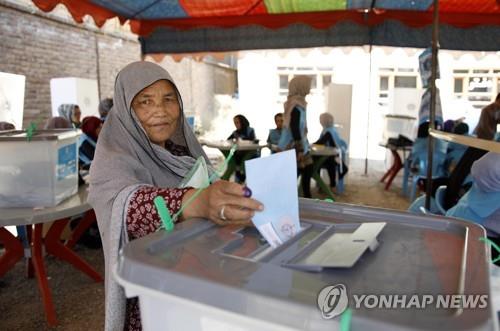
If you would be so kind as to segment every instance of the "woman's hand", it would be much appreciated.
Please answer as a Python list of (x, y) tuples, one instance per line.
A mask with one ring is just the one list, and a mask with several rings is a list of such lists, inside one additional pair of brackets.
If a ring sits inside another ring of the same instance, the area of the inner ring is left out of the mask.
[[(249, 189), (239, 184), (222, 180), (219, 180), (203, 190), (201, 194), (186, 207), (181, 217), (185, 219), (196, 217), (206, 218), (220, 225), (250, 224), (255, 212), (263, 210), (263, 205), (259, 202), (250, 198), (251, 192)], [(182, 204), (187, 202), (192, 195), (196, 192), (196, 188), (185, 193)]]

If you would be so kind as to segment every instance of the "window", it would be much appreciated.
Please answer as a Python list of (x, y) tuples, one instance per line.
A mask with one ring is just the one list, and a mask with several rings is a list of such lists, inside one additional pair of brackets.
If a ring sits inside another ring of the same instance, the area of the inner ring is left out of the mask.
[(491, 93), (493, 85), (491, 77), (470, 77), (469, 80), (468, 91), (471, 92), (482, 92)]
[(415, 76), (395, 76), (395, 81), (394, 86), (397, 88), (416, 88), (417, 86), (417, 77)]
[(321, 97), (323, 97), (325, 87), (333, 81), (333, 67), (321, 66), (315, 67), (299, 66), (295, 67), (289, 66), (278, 66), (277, 69), (278, 76), (277, 83), (279, 88), (278, 91), (277, 102), (280, 103), (285, 101), (288, 94), (288, 85), (290, 80), (297, 75), (307, 75), (312, 78), (311, 85), (311, 94)]
[(483, 68), (479, 69), (475, 69), (457, 69), (453, 70), (454, 80), (454, 95), (455, 99), (464, 99), (469, 101), (474, 108), (480, 109), (492, 102), (500, 91), (500, 68), (488, 69)]
[(279, 81), (280, 89), (288, 89), (288, 75), (279, 75)]
[(376, 104), (377, 103), (380, 111), (385, 112), (390, 111), (388, 107), (390, 106), (394, 88), (421, 88), (421, 80), (419, 79), (417, 67), (412, 68), (410, 67), (380, 67), (379, 72), (377, 98)]
[(457, 93), (462, 93), (463, 91), (463, 78), (455, 78), (454, 81), (454, 92)]
[(331, 83), (332, 77), (331, 75), (322, 75), (322, 83), (323, 87), (325, 87), (329, 85)]
[(380, 91), (387, 91), (389, 88), (389, 77), (385, 76), (381, 76), (383, 77), (380, 77), (380, 85), (379, 87)]

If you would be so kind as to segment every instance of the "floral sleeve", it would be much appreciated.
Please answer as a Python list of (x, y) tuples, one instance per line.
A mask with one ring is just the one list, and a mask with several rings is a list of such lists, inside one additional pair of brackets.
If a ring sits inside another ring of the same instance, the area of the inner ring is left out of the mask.
[[(160, 195), (165, 199), (166, 205), (172, 215), (181, 208), (183, 196), (190, 188), (162, 188), (145, 186), (137, 190), (132, 197), (127, 209), (126, 220), (127, 232), (130, 240), (138, 239), (156, 231), (161, 225), (161, 221), (153, 202), (154, 198)], [(131, 331), (142, 331), (139, 304), (137, 298), (127, 299), (126, 314), (126, 318), (124, 330)]]
[(133, 240), (154, 232), (162, 225), (161, 221), (154, 204), (153, 199), (159, 195), (165, 199), (166, 205), (172, 215), (175, 213), (181, 208), (183, 196), (190, 188), (165, 188), (151, 187), (147, 186), (137, 190), (132, 197), (128, 206), (126, 220), (127, 232), (130, 240)]

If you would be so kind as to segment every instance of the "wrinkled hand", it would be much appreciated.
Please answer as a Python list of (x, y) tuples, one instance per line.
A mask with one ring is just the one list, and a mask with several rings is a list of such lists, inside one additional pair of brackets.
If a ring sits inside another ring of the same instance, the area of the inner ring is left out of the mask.
[[(263, 205), (259, 202), (250, 198), (249, 190), (245, 193), (246, 188), (239, 184), (222, 180), (212, 184), (203, 191), (183, 212), (183, 218), (186, 219), (194, 217), (200, 217), (209, 219), (219, 225), (246, 225), (251, 224), (251, 220), (256, 212), (263, 210)], [(183, 200), (183, 204), (197, 191), (193, 189), (185, 193)], [(224, 207), (224, 212), (225, 220), (221, 218), (221, 211)]]

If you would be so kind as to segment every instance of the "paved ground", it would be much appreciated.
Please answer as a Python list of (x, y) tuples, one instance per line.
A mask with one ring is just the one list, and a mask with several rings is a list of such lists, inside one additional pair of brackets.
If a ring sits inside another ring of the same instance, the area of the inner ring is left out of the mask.
[[(72, 267), (49, 256), (45, 262), (48, 270), (50, 287), (52, 291), (58, 319), (60, 323), (58, 327), (51, 329), (47, 327), (43, 308), (36, 281), (25, 277), (24, 265), (20, 263), (0, 280), (0, 330), (4, 331), (11, 330), (103, 330), (104, 308), (104, 283), (95, 283), (89, 278)], [(336, 200), (342, 202), (396, 209), (406, 209), (410, 203), (400, 195), (401, 179), (397, 178), (394, 184), (389, 191), (383, 191), (383, 184), (377, 182), (383, 173), (383, 164), (374, 162), (370, 163), (370, 170), (368, 175), (364, 175), (364, 161), (351, 161), (350, 172), (346, 179), (346, 192)], [(104, 270), (103, 256), (101, 250), (92, 250), (77, 246), (77, 253), (103, 274)], [(323, 196), (313, 189), (315, 197), (322, 198)]]

